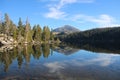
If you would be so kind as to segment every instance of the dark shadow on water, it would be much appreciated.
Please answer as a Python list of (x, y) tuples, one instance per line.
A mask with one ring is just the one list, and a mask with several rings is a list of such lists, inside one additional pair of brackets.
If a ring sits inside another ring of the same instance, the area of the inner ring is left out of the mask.
[(78, 44), (74, 43), (64, 43), (68, 46), (70, 46), (74, 48), (83, 49), (89, 51), (100, 53), (107, 53), (120, 54), (120, 43), (114, 43), (110, 42), (112, 43), (97, 42), (86, 42), (82, 43), (76, 43)]

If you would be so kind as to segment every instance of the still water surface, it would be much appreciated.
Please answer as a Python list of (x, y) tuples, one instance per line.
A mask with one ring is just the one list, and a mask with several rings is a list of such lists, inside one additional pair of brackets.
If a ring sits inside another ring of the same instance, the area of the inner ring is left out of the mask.
[(87, 50), (75, 48), (73, 48), (65, 46), (60, 47), (56, 46), (52, 46), (45, 44), (47, 45), (37, 46), (21, 46), (15, 47), (11, 50), (5, 51), (1, 51), (0, 54), (0, 80), (120, 80), (120, 57), (119, 53), (113, 54), (115, 53), (94, 52)]

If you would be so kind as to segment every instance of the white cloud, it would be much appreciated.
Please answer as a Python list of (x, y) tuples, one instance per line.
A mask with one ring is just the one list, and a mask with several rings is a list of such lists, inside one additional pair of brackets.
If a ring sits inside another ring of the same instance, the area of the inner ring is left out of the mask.
[(66, 14), (65, 12), (60, 10), (62, 8), (63, 4), (55, 4), (53, 5), (48, 5), (49, 9), (48, 7), (49, 11), (49, 12), (45, 14), (45, 17), (48, 18), (58, 19), (63, 18), (67, 15)]
[(60, 0), (59, 5), (58, 3), (56, 7), (59, 9), (61, 9), (64, 5), (76, 3), (91, 3), (95, 1), (93, 0)]
[(94, 18), (94, 17), (90, 19), (90, 21), (95, 22), (99, 24), (103, 24), (101, 25), (107, 24), (111, 24), (116, 21), (113, 17), (105, 14), (100, 15), (98, 18)]
[(46, 18), (60, 19), (64, 19), (67, 15), (67, 13), (66, 12), (61, 10), (65, 5), (76, 3), (91, 3), (95, 1), (93, 0), (60, 0), (59, 2), (56, 0), (51, 0), (49, 1), (54, 1), (55, 3), (55, 1), (59, 3), (49, 4), (48, 6), (49, 12), (44, 15)]
[(91, 3), (95, 2), (95, 0), (77, 0), (81, 3)]
[(66, 3), (76, 3), (74, 2), (81, 3), (92, 3), (96, 0), (38, 0), (36, 1), (43, 2), (53, 2)]
[(58, 6), (60, 6), (60, 8), (67, 4), (77, 3), (76, 2), (78, 1), (76, 0), (61, 0)]
[[(78, 14), (73, 16), (70, 18), (73, 22), (74, 21), (81, 23), (89, 23), (87, 22), (92, 23), (99, 25), (100, 26), (106, 26), (104, 27), (108, 26), (111, 26), (116, 25), (117, 21), (114, 17), (111, 16), (106, 14), (102, 14), (96, 17), (94, 16), (90, 16), (82, 14)], [(118, 24), (117, 23), (117, 25), (118, 25)]]
[(38, 0), (36, 1), (43, 2), (54, 2), (59, 0)]
[(64, 18), (66, 16), (65, 12), (63, 12), (58, 9), (51, 7), (53, 8), (48, 9), (50, 10), (50, 12), (45, 14), (45, 17), (50, 18), (59, 19), (60, 18)]

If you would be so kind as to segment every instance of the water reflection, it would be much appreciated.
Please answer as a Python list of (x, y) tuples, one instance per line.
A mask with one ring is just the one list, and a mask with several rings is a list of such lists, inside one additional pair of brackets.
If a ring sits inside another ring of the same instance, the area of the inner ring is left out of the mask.
[(68, 46), (64, 44), (62, 44), (53, 49), (55, 51), (61, 53), (65, 55), (69, 55), (73, 54), (81, 49), (77, 48), (74, 47), (74, 49), (72, 46)]
[(88, 43), (74, 44), (62, 44), (65, 45), (75, 48), (82, 49), (89, 51), (100, 53), (114, 53), (115, 55), (115, 53), (119, 54), (120, 52), (120, 44), (114, 43), (116, 44), (112, 43), (96, 43), (92, 42), (94, 43)]
[(25, 63), (29, 63), (30, 61), (31, 55), (36, 59), (38, 59), (38, 61), (42, 54), (44, 58), (47, 58), (49, 56), (50, 52), (50, 45), (46, 44), (41, 45), (43, 46), (39, 45), (26, 45), (22, 46), (24, 45), (20, 45), (16, 47), (15, 47), (11, 50), (9, 50), (5, 51), (7, 50), (0, 52), (0, 64), (4, 64), (4, 70), (5, 72), (9, 70), (8, 69), (10, 65), (15, 60), (17, 60), (18, 64), (18, 67), (21, 68), (21, 66), (24, 60), (27, 62)]
[(39, 60), (39, 59), (42, 54), (42, 50), (40, 45), (33, 45), (32, 48), (34, 52), (33, 54), (32, 54), (34, 58)]
[[(63, 45), (56, 46), (54, 45), (42, 44), (44, 45), (22, 45), (16, 46), (12, 49), (10, 50), (5, 50), (0, 52), (0, 80), (14, 80), (12, 79), (19, 80), (82, 80), (120, 80), (119, 73), (120, 75), (120, 55), (118, 54), (106, 54), (106, 49), (105, 52), (101, 51), (101, 53), (99, 47), (97, 51), (97, 47), (94, 52), (91, 52), (89, 51), (94, 47), (91, 47), (87, 48), (88, 51), (83, 50), (78, 48), (74, 48), (69, 46)], [(113, 51), (107, 50), (108, 52), (113, 53)], [(115, 51), (115, 49), (114, 50), (115, 52), (119, 51), (119, 50)], [(95, 52), (97, 52), (98, 50), (99, 54)], [(70, 56), (65, 56), (68, 55)]]

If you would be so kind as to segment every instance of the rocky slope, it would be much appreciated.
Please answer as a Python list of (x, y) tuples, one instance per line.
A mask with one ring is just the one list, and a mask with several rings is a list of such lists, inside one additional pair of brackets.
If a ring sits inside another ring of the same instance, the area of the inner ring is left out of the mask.
[(79, 32), (80, 30), (72, 26), (68, 25), (64, 25), (63, 27), (60, 27), (53, 30), (53, 32), (60, 33), (70, 33)]

